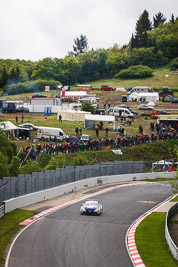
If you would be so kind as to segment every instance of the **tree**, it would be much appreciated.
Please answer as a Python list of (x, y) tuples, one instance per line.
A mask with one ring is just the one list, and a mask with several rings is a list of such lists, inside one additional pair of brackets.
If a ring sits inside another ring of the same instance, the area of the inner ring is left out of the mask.
[(95, 112), (95, 108), (92, 106), (90, 102), (86, 101), (87, 102), (83, 102), (81, 109), (83, 111), (91, 112), (93, 115)]
[(60, 153), (57, 155), (52, 157), (48, 164), (45, 168), (45, 170), (52, 170), (58, 168), (62, 168), (64, 167), (66, 162), (66, 158), (65, 155), (64, 155), (61, 153)]
[(173, 13), (170, 20), (171, 23), (175, 23), (175, 19)]
[(16, 156), (13, 156), (11, 162), (9, 166), (9, 175), (12, 177), (16, 177), (18, 174), (20, 163), (21, 163), (21, 159)]
[(38, 162), (34, 161), (30, 159), (31, 160), (27, 160), (26, 164), (22, 166), (19, 170), (19, 173), (22, 174), (31, 174), (33, 172), (41, 172), (42, 170), (43, 169), (39, 166)]
[(88, 49), (88, 41), (86, 37), (87, 36), (85, 36), (81, 34), (80, 37), (81, 38), (78, 38), (74, 39), (75, 46), (74, 44), (73, 48), (73, 52), (69, 52), (69, 55), (72, 55), (76, 57), (78, 54), (86, 52)]
[(135, 30), (136, 32), (135, 37), (137, 38), (138, 42), (137, 47), (145, 47), (145, 33), (146, 31), (150, 31), (152, 28), (152, 24), (149, 19), (149, 14), (147, 10), (143, 10), (145, 11), (140, 15), (139, 19), (136, 23), (136, 27)]
[(0, 178), (7, 177), (9, 175), (8, 164), (8, 160), (7, 156), (3, 155), (2, 151), (1, 153), (0, 151), (0, 171), (1, 169), (0, 174)]
[(159, 13), (154, 16), (156, 17), (153, 17), (153, 22), (154, 28), (158, 27), (159, 25), (160, 24), (165, 22), (166, 20), (166, 19), (162, 13), (160, 11)]

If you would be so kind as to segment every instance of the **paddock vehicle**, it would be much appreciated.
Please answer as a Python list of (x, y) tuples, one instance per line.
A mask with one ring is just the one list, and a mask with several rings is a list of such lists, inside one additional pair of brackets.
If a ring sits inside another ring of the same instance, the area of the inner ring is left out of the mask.
[(48, 140), (49, 142), (50, 138), (52, 140), (56, 139), (58, 141), (62, 141), (67, 138), (68, 138), (68, 135), (65, 134), (61, 128), (57, 128), (47, 127), (39, 126), (38, 129), (37, 134), (37, 138), (43, 140)]
[(37, 130), (38, 128), (38, 127), (30, 123), (23, 123), (25, 124), (20, 124), (19, 127), (24, 128), (26, 128), (30, 130)]
[(114, 90), (116, 89), (111, 86), (106, 85), (102, 85), (101, 87), (101, 91), (116, 91)]
[(136, 108), (139, 110), (154, 110), (154, 108), (153, 107), (146, 104), (141, 104)]
[(108, 109), (108, 113), (109, 115), (113, 115), (117, 117), (131, 118), (135, 115), (127, 108), (116, 107)]
[(101, 215), (103, 211), (103, 207), (99, 201), (97, 200), (87, 199), (84, 204), (83, 202), (82, 205), (80, 209), (80, 213), (81, 215), (86, 214), (92, 215), (93, 214), (97, 215)]

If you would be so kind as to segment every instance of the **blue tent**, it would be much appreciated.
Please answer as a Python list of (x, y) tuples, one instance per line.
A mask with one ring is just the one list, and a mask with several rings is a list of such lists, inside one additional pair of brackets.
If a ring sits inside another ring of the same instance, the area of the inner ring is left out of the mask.
[(75, 143), (79, 142), (78, 138), (75, 136), (74, 136), (70, 138), (70, 142), (75, 142)]

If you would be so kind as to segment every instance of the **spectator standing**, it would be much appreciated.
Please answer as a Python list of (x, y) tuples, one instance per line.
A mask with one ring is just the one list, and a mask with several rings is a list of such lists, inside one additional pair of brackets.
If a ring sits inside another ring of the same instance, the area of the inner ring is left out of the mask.
[(21, 119), (22, 124), (23, 123), (24, 117), (22, 112)]
[(99, 134), (99, 129), (100, 128), (96, 127), (96, 135), (98, 138)]
[(143, 134), (143, 128), (140, 124), (139, 129), (139, 133), (142, 134)]
[(18, 117), (16, 115), (16, 123), (18, 123)]
[(108, 128), (106, 128), (105, 131), (105, 135), (107, 138), (108, 134)]
[(79, 131), (81, 137), (82, 135), (82, 128), (80, 126)]
[(62, 122), (62, 115), (60, 113), (59, 118), (59, 122), (63, 123)]
[(79, 131), (78, 126), (75, 130), (76, 136), (80, 135), (79, 134)]

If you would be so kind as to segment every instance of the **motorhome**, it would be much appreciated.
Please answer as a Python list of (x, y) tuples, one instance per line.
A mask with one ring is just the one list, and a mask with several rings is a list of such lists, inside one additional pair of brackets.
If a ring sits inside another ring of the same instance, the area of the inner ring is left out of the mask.
[(137, 87), (133, 87), (128, 93), (128, 95), (133, 94), (131, 93), (135, 92), (139, 93), (146, 92), (154, 91), (149, 88), (150, 87), (144, 86), (135, 86)]
[(113, 107), (115, 108), (110, 107), (112, 108), (108, 109), (108, 113), (109, 115), (113, 115), (117, 117), (131, 118), (135, 115), (128, 109), (127, 108)]
[(38, 129), (37, 134), (37, 138), (43, 140), (51, 140), (49, 139), (54, 140), (56, 138), (57, 141), (62, 141), (67, 138), (69, 137), (63, 132), (64, 131), (60, 128), (56, 128), (48, 127), (39, 126)]

